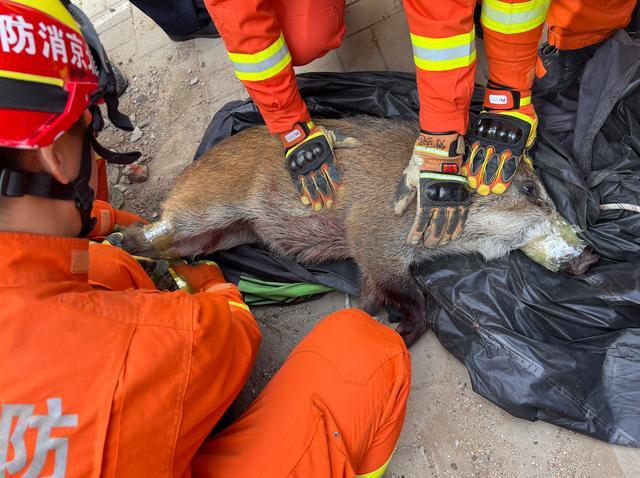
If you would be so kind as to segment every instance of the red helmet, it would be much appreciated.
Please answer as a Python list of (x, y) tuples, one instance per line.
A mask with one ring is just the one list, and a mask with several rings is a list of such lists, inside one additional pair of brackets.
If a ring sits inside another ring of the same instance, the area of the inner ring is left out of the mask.
[(72, 126), (95, 100), (100, 91), (98, 75), (88, 46), (79, 27), (65, 6), (58, 0), (0, 0), (0, 147), (31, 149), (47, 146)]

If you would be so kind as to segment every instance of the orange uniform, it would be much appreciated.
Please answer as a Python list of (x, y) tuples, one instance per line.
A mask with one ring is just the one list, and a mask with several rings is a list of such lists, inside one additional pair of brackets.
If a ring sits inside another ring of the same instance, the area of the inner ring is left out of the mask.
[(310, 118), (306, 106), (299, 93), (293, 67), (306, 64), (340, 46), (345, 30), (344, 19), (345, 0), (205, 0), (206, 5), (225, 44), (236, 73), (259, 108), (270, 132), (275, 134), (290, 131), (297, 122), (308, 122)]
[(547, 21), (549, 28), (549, 44), (563, 50), (572, 50), (592, 45), (609, 37), (616, 31), (624, 28), (629, 24), (633, 10), (636, 5), (637, 0), (553, 0), (548, 13)]
[(206, 293), (158, 292), (135, 260), (120, 249), (79, 239), (0, 232), (0, 412), (0, 475), (14, 476), (30, 475), (143, 477), (196, 476), (347, 476), (381, 469), (393, 450), (401, 429), (409, 386), (409, 355), (398, 335), (360, 311), (342, 311), (324, 320), (296, 350), (244, 417), (221, 435), (200, 446), (240, 390), (248, 376), (260, 341), (260, 332), (235, 285), (208, 282)]
[[(411, 34), (420, 100), (420, 123), (423, 130), (433, 132), (445, 132), (449, 131), (465, 134), (468, 128), (469, 106), (474, 84), (476, 61), (475, 34), (473, 16), (476, 0), (448, 0), (437, 2), (418, 0), (405, 0), (404, 4)], [(550, 0), (483, 0), (481, 21), (484, 32), (484, 44), (489, 66), (489, 78), (491, 82), (519, 91), (522, 104), (529, 104), (538, 44)]]

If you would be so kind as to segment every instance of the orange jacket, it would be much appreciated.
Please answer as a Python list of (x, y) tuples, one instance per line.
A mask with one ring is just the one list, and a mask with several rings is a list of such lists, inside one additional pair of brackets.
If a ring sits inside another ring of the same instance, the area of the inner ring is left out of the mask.
[(298, 90), (293, 66), (304, 65), (340, 46), (345, 32), (344, 16), (345, 0), (205, 0), (206, 5), (224, 41), (237, 77), (244, 83), (248, 92), (258, 107), (271, 134), (290, 132), (298, 122), (307, 123), (310, 119), (308, 110)]
[(0, 464), (5, 462), (10, 476), (20, 476), (29, 469), (36, 476), (52, 475), (54, 468), (64, 476), (164, 477), (185, 475), (194, 453), (240, 390), (248, 375), (260, 341), (260, 331), (237, 290), (232, 284), (219, 284), (195, 296), (180, 292), (157, 292), (132, 257), (108, 245), (89, 245), (88, 240), (13, 233), (0, 233)]
[(225, 44), (236, 73), (259, 108), (271, 133), (281, 133), (290, 131), (297, 122), (308, 122), (310, 118), (307, 108), (299, 93), (289, 51), (283, 36), (283, 29), (277, 15), (273, 0), (205, 0), (206, 5)]

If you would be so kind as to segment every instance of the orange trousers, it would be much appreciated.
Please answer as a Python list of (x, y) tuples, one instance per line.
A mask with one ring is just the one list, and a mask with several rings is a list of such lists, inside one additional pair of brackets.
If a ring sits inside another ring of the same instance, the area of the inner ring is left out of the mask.
[(560, 49), (567, 50), (577, 49), (594, 44), (609, 37), (616, 31), (624, 28), (629, 24), (633, 10), (636, 4), (636, 0), (552, 0), (547, 19), (549, 30), (549, 44), (554, 45)]
[(293, 351), (283, 366), (244, 415), (227, 429), (204, 444), (197, 453), (191, 468), (194, 477), (306, 477), (350, 477), (373, 472), (386, 465), (396, 444), (402, 427), (410, 385), (410, 357), (404, 344), (396, 332), (380, 324), (359, 309), (338, 311), (324, 319)]
[[(437, 133), (454, 131), (464, 135), (468, 129), (469, 105), (474, 86), (476, 62), (474, 23), (473, 16), (476, 0), (445, 0), (438, 2), (419, 0), (403, 0), (412, 40), (417, 69), (417, 80), (420, 99), (420, 125), (423, 130)], [(483, 4), (484, 45), (489, 66), (490, 80), (495, 83), (518, 90), (523, 97), (530, 95), (537, 54), (537, 48), (544, 22), (547, 4), (540, 0), (511, 0), (501, 1), (491, 0)], [(539, 23), (508, 23), (523, 21), (518, 9), (534, 3), (540, 19)], [(486, 16), (494, 15), (502, 21), (487, 22)]]
[[(230, 55), (239, 55), (238, 66), (233, 60), (237, 75), (258, 107), (270, 132), (279, 133), (290, 131), (297, 122), (308, 122), (310, 118), (307, 108), (299, 93), (293, 67), (306, 64), (340, 46), (345, 31), (344, 18), (345, 0), (205, 0), (205, 4), (212, 17)], [(243, 66), (253, 71), (264, 69), (260, 75), (242, 76)], [(290, 58), (283, 56), (285, 51), (279, 44), (279, 37), (283, 35)]]

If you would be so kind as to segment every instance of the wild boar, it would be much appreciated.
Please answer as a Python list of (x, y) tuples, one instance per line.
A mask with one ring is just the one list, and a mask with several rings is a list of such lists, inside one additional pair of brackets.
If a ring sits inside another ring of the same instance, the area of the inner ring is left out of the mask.
[[(361, 271), (362, 308), (374, 315), (383, 305), (394, 305), (404, 316), (397, 329), (410, 345), (426, 330), (424, 297), (411, 273), (413, 267), (422, 261), (445, 260), (447, 255), (480, 253), (487, 260), (497, 258), (523, 246), (561, 219), (543, 186), (531, 168), (523, 163), (509, 190), (501, 196), (492, 195), (485, 197), (473, 193), (464, 232), (458, 239), (436, 249), (406, 245), (405, 241), (414, 217), (413, 205), (400, 218), (394, 214), (394, 190), (411, 155), (418, 129), (415, 123), (361, 116), (321, 122), (324, 127), (348, 139), (336, 143), (335, 155), (343, 171), (343, 182), (333, 208), (315, 212), (302, 205), (284, 163), (282, 146), (263, 126), (245, 130), (220, 143), (191, 165), (178, 177), (164, 205), (161, 220), (146, 227), (133, 227), (125, 231), (123, 247), (131, 253), (157, 257), (190, 256), (229, 248), (261, 240), (276, 254), (304, 263), (314, 263), (331, 260), (354, 259)], [(356, 148), (339, 147), (356, 143)]]

